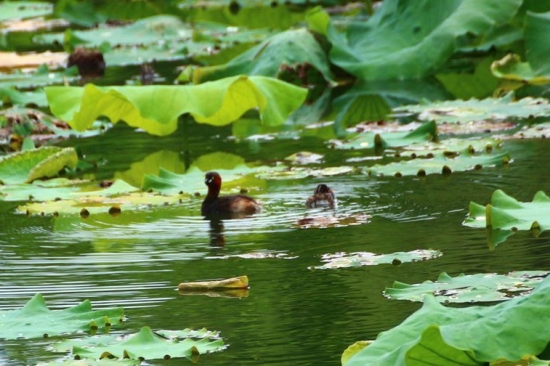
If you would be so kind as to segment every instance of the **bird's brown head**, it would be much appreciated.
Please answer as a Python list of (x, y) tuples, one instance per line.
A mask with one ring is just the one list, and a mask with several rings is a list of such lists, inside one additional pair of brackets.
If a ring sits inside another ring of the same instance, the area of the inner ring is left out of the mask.
[(205, 184), (209, 187), (214, 186), (221, 187), (222, 180), (220, 175), (216, 172), (209, 172), (205, 174)]

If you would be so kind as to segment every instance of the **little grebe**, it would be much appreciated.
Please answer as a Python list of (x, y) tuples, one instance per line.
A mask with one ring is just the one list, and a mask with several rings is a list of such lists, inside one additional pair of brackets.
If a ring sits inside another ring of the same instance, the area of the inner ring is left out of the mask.
[(261, 205), (251, 197), (240, 194), (239, 195), (219, 196), (222, 180), (220, 175), (216, 172), (208, 172), (205, 176), (205, 183), (208, 187), (208, 192), (202, 204), (201, 210), (202, 216), (213, 216), (220, 215), (234, 217), (238, 217), (261, 212)]
[(309, 197), (306, 202), (306, 206), (309, 208), (323, 207), (327, 207), (334, 208), (336, 201), (335, 195), (333, 191), (325, 184), (319, 184), (315, 190), (313, 196)]

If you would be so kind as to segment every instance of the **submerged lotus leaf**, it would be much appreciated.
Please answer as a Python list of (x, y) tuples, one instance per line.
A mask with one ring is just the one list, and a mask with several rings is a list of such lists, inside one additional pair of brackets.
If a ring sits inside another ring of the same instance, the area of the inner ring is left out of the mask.
[(456, 123), (467, 123), (477, 121), (489, 120), (494, 121), (507, 121), (511, 119), (523, 119), (535, 117), (550, 116), (550, 104), (547, 99), (539, 98), (525, 98), (515, 101), (511, 99), (511, 94), (502, 98), (487, 98), (480, 100), (475, 99), (465, 100), (458, 100), (438, 102), (428, 104), (412, 105), (395, 108), (394, 111), (400, 113), (407, 112), (418, 114), (418, 119), (428, 121)]
[(423, 176), (431, 174), (449, 174), (453, 172), (482, 169), (484, 167), (490, 167), (501, 166), (509, 163), (510, 158), (507, 152), (495, 153), (487, 153), (475, 155), (467, 153), (465, 154), (448, 153), (439, 151), (435, 153), (431, 151), (425, 153), (418, 151), (416, 156), (430, 156), (423, 158), (418, 158), (391, 163), (384, 165), (375, 165), (366, 169), (368, 174), (378, 176), (408, 176), (412, 175)]
[(441, 2), (426, 0), (411, 2), (393, 0), (382, 2), (380, 8), (366, 21), (357, 21), (350, 23), (344, 33), (339, 33), (334, 26), (329, 27), (327, 36), (332, 45), (330, 58), (333, 63), (361, 79), (370, 80), (401, 79), (417, 79), (431, 74), (450, 57), (458, 45), (457, 38), (470, 34), (482, 34), (498, 24), (506, 23), (512, 18), (522, 3), (520, 0), (496, 0), (482, 1), (472, 0)]
[(96, 331), (104, 332), (108, 331), (110, 327), (123, 321), (123, 308), (113, 308), (97, 310), (92, 310), (92, 305), (88, 299), (79, 304), (63, 310), (51, 310), (47, 307), (42, 295), (36, 294), (32, 299), (27, 302), (23, 308), (14, 310), (0, 311), (0, 339), (36, 338), (49, 337), (62, 334), (83, 331), (95, 333)]
[(411, 285), (396, 281), (391, 288), (386, 288), (384, 292), (385, 296), (391, 299), (417, 301), (422, 301), (428, 294), (434, 296), (436, 300), (446, 303), (450, 302), (454, 303), (475, 302), (490, 302), (508, 300), (518, 296), (524, 296), (530, 293), (544, 278), (548, 276), (549, 272), (545, 271), (523, 271), (521, 272), (511, 272), (505, 275), (501, 275), (493, 273), (488, 274), (460, 275), (456, 277), (452, 277), (445, 273), (441, 273), (436, 282), (428, 281), (418, 284)]
[(217, 337), (201, 337), (197, 340), (187, 337), (185, 337), (181, 340), (169, 337), (168, 339), (153, 332), (148, 326), (144, 326), (138, 333), (122, 338), (112, 335), (107, 335), (68, 340), (54, 344), (54, 348), (59, 351), (64, 351), (72, 349), (73, 354), (83, 358), (92, 358), (101, 359), (105, 358), (132, 359), (136, 360), (140, 359), (144, 360), (176, 358), (184, 357), (196, 361), (200, 354), (215, 352), (220, 351), (226, 348), (223, 341)]
[[(292, 68), (296, 65), (305, 64), (312, 66), (322, 74), (326, 80), (330, 81), (333, 77), (325, 53), (313, 35), (306, 29), (289, 30), (275, 35), (231, 60), (226, 64), (214, 66), (197, 68), (193, 75), (193, 82), (198, 83), (243, 74), (276, 77), (278, 73), (282, 72), (284, 67)], [(308, 84), (313, 84), (310, 79)], [(307, 83), (307, 79), (302, 82)]]
[(415, 251), (403, 252), (397, 252), (389, 254), (378, 254), (367, 252), (344, 253), (326, 254), (322, 256), (322, 261), (326, 263), (324, 265), (310, 267), (313, 269), (329, 269), (355, 267), (383, 264), (391, 264), (398, 265), (405, 262), (413, 262), (437, 258), (443, 255), (441, 252), (436, 250), (413, 250)]
[(433, 141), (437, 138), (437, 125), (433, 122), (428, 122), (419, 126), (412, 131), (385, 132), (384, 130), (377, 132), (371, 131), (359, 134), (346, 142), (332, 141), (333, 146), (338, 149), (362, 149), (380, 147), (384, 148), (395, 147), (401, 147), (420, 142)]
[(44, 88), (53, 114), (66, 121), (76, 130), (84, 130), (90, 127), (95, 119), (100, 116), (105, 116), (115, 123), (122, 120), (131, 126), (139, 128), (156, 135), (168, 135), (176, 130), (178, 117), (189, 112), (197, 122), (221, 126), (229, 124), (237, 119), (248, 110), (257, 108), (262, 122), (268, 125), (281, 125), (288, 115), (302, 104), (307, 94), (307, 90), (272, 78), (257, 76), (237, 76), (199, 85), (189, 86), (176, 86), (160, 85), (144, 87), (140, 86), (122, 86), (100, 87), (90, 84), (84, 87), (50, 87)]
[(469, 215), (463, 224), (472, 227), (489, 227), (493, 229), (506, 230), (532, 230), (536, 236), (550, 228), (550, 198), (542, 191), (537, 192), (531, 202), (520, 202), (499, 189), (494, 192), (491, 198), (491, 203), (484, 206), (478, 204), (474, 202), (470, 202)]
[(54, 5), (49, 3), (28, 1), (5, 1), (0, 4), (0, 22), (7, 20), (14, 19), (22, 19), (35, 17), (48, 15), (52, 13)]
[(426, 361), (433, 360), (433, 365), (482, 365), (499, 361), (516, 361), (527, 355), (539, 355), (546, 347), (550, 339), (550, 329), (547, 325), (550, 321), (550, 278), (546, 278), (528, 296), (515, 298), (493, 306), (473, 306), (461, 308), (451, 308), (443, 306), (431, 296), (425, 296), (423, 307), (407, 318), (404, 322), (392, 329), (381, 333), (374, 342), (358, 352), (349, 359), (344, 366), (383, 365), (427, 365)]
[(10, 155), (0, 160), (0, 180), (5, 184), (14, 184), (33, 181), (40, 178), (56, 176), (64, 167), (74, 168), (78, 161), (78, 157), (74, 148), (46, 147), (38, 149), (28, 150)]

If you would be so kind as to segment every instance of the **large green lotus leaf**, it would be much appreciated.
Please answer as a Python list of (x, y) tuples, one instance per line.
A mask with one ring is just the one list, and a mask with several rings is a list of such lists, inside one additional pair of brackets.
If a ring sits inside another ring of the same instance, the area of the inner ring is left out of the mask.
[(507, 152), (496, 153), (492, 154), (488, 153), (475, 155), (470, 154), (448, 155), (444, 152), (438, 152), (432, 153), (431, 151), (427, 153), (418, 152), (418, 156), (431, 154), (429, 158), (418, 158), (391, 163), (384, 165), (377, 165), (367, 168), (367, 172), (371, 175), (380, 176), (407, 176), (414, 175), (423, 176), (431, 174), (439, 174), (437, 173), (447, 174), (458, 171), (476, 170), (485, 167), (501, 166), (510, 162), (510, 158)]
[(365, 266), (369, 265), (390, 264), (398, 265), (405, 262), (414, 262), (437, 258), (443, 254), (439, 251), (433, 250), (413, 250), (415, 251), (403, 252), (397, 252), (389, 254), (378, 254), (367, 252), (343, 253), (327, 254), (323, 255), (321, 259), (324, 264), (320, 266), (313, 266), (312, 269), (330, 269)]
[(401, 366), (410, 365), (485, 365), (490, 362), (503, 361), (516, 361), (526, 356), (540, 354), (545, 348), (550, 340), (550, 329), (547, 325), (550, 321), (550, 278), (546, 278), (533, 292), (525, 297), (518, 297), (493, 306), (474, 306), (463, 308), (449, 308), (442, 305), (430, 295), (425, 297), (423, 307), (414, 313), (398, 326), (380, 334), (375, 341), (352, 356), (344, 366), (387, 365)]
[(487, 120), (500, 121), (514, 119), (523, 119), (533, 117), (550, 116), (550, 104), (547, 99), (539, 98), (526, 98), (516, 101), (512, 101), (512, 95), (501, 98), (488, 98), (481, 100), (472, 99), (464, 101), (460, 100), (436, 102), (428, 104), (412, 105), (395, 108), (393, 112), (407, 112), (418, 114), (419, 119), (425, 121), (435, 121), (439, 123), (445, 122), (452, 123), (467, 123), (477, 121)]
[(497, 24), (505, 23), (513, 17), (523, 1), (517, 0), (490, 0), (486, 1), (468, 0), (439, 1), (423, 0), (412, 2), (401, 0), (383, 1), (381, 6), (368, 21), (351, 23), (344, 33), (338, 33), (334, 27), (329, 27), (328, 37), (332, 44), (330, 59), (335, 64), (361, 79), (371, 80), (420, 78), (431, 74), (448, 59), (457, 47), (457, 38), (470, 34), (478, 35), (488, 30)]
[(185, 338), (181, 341), (173, 338), (167, 338), (160, 336), (151, 330), (148, 326), (144, 326), (138, 333), (129, 336), (122, 339), (116, 336), (107, 336), (89, 337), (81, 339), (68, 340), (55, 344), (54, 347), (59, 351), (72, 349), (72, 353), (83, 358), (97, 358), (140, 359), (144, 360), (174, 358), (184, 357), (192, 360), (196, 360), (200, 354), (215, 352), (220, 351), (226, 348), (223, 341), (219, 339), (200, 338), (198, 341), (191, 338)]
[(41, 338), (47, 335), (48, 337), (80, 331), (90, 332), (94, 333), (98, 331), (103, 332), (108, 331), (111, 326), (122, 322), (124, 313), (122, 308), (113, 308), (98, 310), (92, 310), (92, 305), (88, 299), (73, 307), (62, 310), (50, 310), (47, 306), (42, 295), (36, 294), (33, 298), (28, 301), (23, 308), (14, 310), (0, 311), (0, 339), (37, 338)]
[(22, 106), (31, 105), (35, 105), (41, 107), (45, 107), (48, 105), (44, 91), (42, 89), (38, 89), (33, 91), (27, 91), (21, 92), (12, 87), (0, 87), (0, 106), (6, 104)]
[(440, 274), (437, 281), (427, 281), (420, 284), (411, 285), (396, 281), (391, 288), (386, 288), (384, 292), (385, 296), (391, 299), (417, 301), (423, 301), (426, 295), (432, 295), (439, 301), (444, 303), (487, 302), (501, 301), (528, 294), (550, 273), (546, 271), (524, 271), (520, 272), (511, 272), (505, 275), (501, 275), (493, 273), (488, 274), (460, 275), (456, 277), (452, 277), (445, 273)]
[(59, 171), (66, 167), (74, 168), (78, 161), (78, 157), (74, 148), (44, 147), (39, 149), (29, 150), (22, 152), (12, 154), (0, 160), (0, 180), (5, 184), (14, 184), (27, 182), (31, 182), (37, 179), (45, 177), (52, 177), (58, 175)]
[(322, 73), (326, 80), (332, 80), (333, 77), (324, 51), (311, 33), (306, 29), (300, 29), (290, 30), (274, 35), (260, 44), (250, 49), (223, 65), (204, 67), (196, 69), (193, 76), (193, 82), (199, 83), (242, 74), (249, 75), (259, 75), (275, 77), (283, 65), (292, 66), (298, 64), (309, 64)]
[(42, 2), (22, 1), (4, 1), (0, 3), (0, 22), (2, 21), (16, 19), (22, 19), (48, 15), (52, 13), (53, 9), (53, 4), (46, 3)]
[[(97, 183), (86, 180), (73, 180), (65, 178), (54, 178), (47, 180), (36, 180), (29, 184), (22, 183), (18, 184), (0, 185), (0, 196), (2, 200), (9, 201), (24, 201), (28, 200), (33, 201), (61, 200), (79, 192), (90, 192), (98, 191), (99, 187)], [(115, 182), (108, 190), (112, 193), (113, 186), (122, 188), (119, 193), (126, 192), (119, 182)], [(126, 187), (132, 188), (132, 190), (136, 190), (136, 188), (126, 185)], [(93, 194), (98, 194), (97, 192)]]
[(384, 148), (397, 147), (401, 147), (421, 142), (432, 141), (437, 138), (437, 125), (433, 122), (428, 122), (419, 126), (411, 132), (368, 132), (359, 134), (347, 141), (343, 142), (339, 142), (333, 141), (334, 147), (338, 149), (362, 149), (380, 147)]
[(100, 116), (106, 116), (114, 123), (123, 120), (131, 126), (141, 128), (153, 135), (168, 135), (176, 130), (178, 116), (189, 112), (197, 122), (220, 126), (228, 124), (236, 120), (248, 110), (258, 108), (260, 117), (265, 125), (281, 125), (288, 115), (302, 104), (307, 94), (307, 90), (272, 78), (257, 76), (246, 77), (237, 76), (193, 86), (169, 86), (161, 85), (144, 87), (126, 86), (97, 87), (91, 83), (84, 87), (49, 87), (45, 88), (50, 107), (55, 116), (67, 121), (75, 130), (84, 130), (90, 127), (94, 120)]
[(507, 230), (531, 230), (537, 235), (550, 228), (550, 198), (542, 191), (537, 192), (531, 202), (520, 202), (499, 189), (494, 192), (491, 198), (491, 203), (484, 206), (471, 202), (468, 216), (463, 224), (467, 226), (476, 227), (491, 227), (492, 229)]
[(474, 72), (472, 74), (463, 72), (459, 73), (453, 73), (437, 74), (436, 77), (455, 98), (459, 99), (482, 98), (491, 96), (498, 86), (499, 82), (498, 78), (493, 75), (490, 67), (493, 59), (489, 57), (476, 65)]

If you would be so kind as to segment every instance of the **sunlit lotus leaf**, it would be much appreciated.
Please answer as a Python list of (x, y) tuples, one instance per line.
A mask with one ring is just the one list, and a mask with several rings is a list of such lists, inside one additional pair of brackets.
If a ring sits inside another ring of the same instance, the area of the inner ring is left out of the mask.
[(221, 255), (209, 256), (205, 259), (224, 259), (222, 260), (234, 258), (247, 259), (294, 259), (298, 257), (294, 256), (290, 256), (288, 253), (272, 251), (257, 251), (253, 252), (239, 254), (235, 254)]
[(59, 172), (65, 167), (74, 168), (78, 161), (78, 157), (74, 148), (44, 147), (43, 148), (16, 153), (5, 157), (0, 162), (0, 180), (5, 184), (12, 184), (30, 182), (40, 178), (57, 176)]
[(449, 155), (445, 152), (433, 152), (423, 153), (419, 151), (417, 156), (429, 156), (431, 157), (416, 158), (409, 160), (404, 160), (383, 165), (375, 165), (366, 169), (368, 174), (378, 176), (408, 176), (412, 175), (423, 176), (431, 174), (447, 174), (459, 171), (477, 170), (486, 167), (502, 166), (510, 162), (510, 158), (507, 152), (475, 154), (457, 154), (453, 153)]
[(396, 281), (391, 288), (386, 288), (384, 292), (385, 296), (391, 299), (417, 301), (423, 301), (424, 297), (429, 294), (435, 297), (436, 300), (446, 303), (451, 302), (461, 303), (468, 302), (488, 302), (508, 300), (518, 296), (524, 296), (530, 293), (549, 273), (545, 271), (524, 271), (522, 272), (511, 272), (506, 275), (501, 275), (493, 273), (488, 274), (460, 275), (456, 277), (452, 277), (445, 273), (441, 273), (436, 282), (428, 281), (418, 284), (411, 285)]
[(335, 27), (329, 27), (328, 38), (332, 44), (330, 58), (333, 63), (361, 79), (372, 80), (395, 79), (414, 79), (429, 75), (446, 61), (457, 48), (457, 38), (470, 34), (482, 34), (497, 24), (505, 23), (513, 17), (521, 4), (521, 0), (493, 0), (480, 2), (476, 0), (453, 1), (444, 3), (427, 0), (415, 1), (414, 3), (398, 0), (384, 1), (371, 18), (365, 21), (351, 23), (343, 33), (339, 33)]
[(293, 166), (289, 168), (284, 166), (279, 166), (271, 168), (262, 168), (256, 173), (256, 177), (260, 179), (271, 180), (301, 179), (309, 177), (321, 177), (334, 176), (357, 172), (357, 168), (350, 166), (343, 166), (319, 168)]
[(37, 68), (44, 64), (57, 68), (62, 67), (65, 63), (67, 59), (67, 54), (63, 52), (59, 52), (55, 53), (47, 51), (42, 53), (34, 53), (20, 54), (13, 52), (0, 52), (0, 57), (2, 60), (2, 64), (0, 65), (0, 69), (10, 70), (16, 68)]
[(331, 142), (334, 147), (338, 149), (363, 149), (379, 147), (385, 148), (406, 146), (411, 144), (429, 141), (434, 141), (437, 137), (437, 125), (433, 122), (428, 122), (419, 126), (411, 132), (383, 132), (383, 128), (380, 132), (367, 132), (361, 133), (349, 140), (342, 142), (335, 140)]
[(65, 178), (55, 178), (47, 180), (36, 180), (29, 184), (22, 183), (18, 184), (0, 185), (0, 199), (7, 201), (24, 201), (28, 200), (33, 201), (58, 200), (69, 197), (72, 193), (83, 191), (91, 191), (99, 189), (98, 184), (85, 180), (72, 180)]
[(353, 344), (347, 347), (345, 351), (342, 353), (341, 360), (341, 365), (345, 365), (349, 360), (352, 356), (372, 343), (374, 341), (358, 341)]
[(301, 152), (295, 153), (288, 156), (284, 159), (294, 164), (302, 165), (309, 164), (317, 164), (322, 162), (324, 156), (319, 154), (314, 153), (307, 151), (303, 151)]
[(202, 354), (220, 351), (226, 348), (223, 341), (217, 337), (211, 339), (207, 337), (196, 340), (191, 338), (183, 338), (181, 341), (176, 338), (166, 338), (155, 333), (148, 326), (144, 326), (138, 333), (120, 339), (120, 337), (108, 335), (67, 340), (54, 344), (54, 348), (59, 351), (63, 351), (72, 350), (73, 354), (83, 358), (93, 358), (97, 359), (101, 358), (136, 359), (148, 360), (155, 359), (178, 358), (184, 357), (196, 361), (198, 357)]
[(71, 68), (63, 72), (50, 72), (46, 65), (41, 65), (34, 73), (22, 72), (19, 71), (7, 74), (0, 73), (0, 88), (15, 87), (19, 89), (28, 88), (37, 88), (35, 87), (55, 84), (62, 84), (66, 82), (70, 82), (74, 80), (79, 76), (76, 68)]
[(393, 329), (381, 333), (374, 342), (358, 352), (349, 359), (344, 366), (385, 365), (403, 366), (408, 365), (482, 365), (499, 361), (516, 361), (527, 355), (540, 355), (550, 340), (550, 329), (546, 326), (550, 321), (550, 279), (546, 278), (528, 296), (515, 298), (493, 306), (473, 306), (457, 308), (445, 307), (431, 296), (425, 296), (423, 307)]
[(281, 125), (288, 115), (302, 104), (307, 94), (307, 90), (275, 79), (258, 76), (245, 77), (238, 76), (194, 86), (178, 86), (158, 85), (146, 87), (136, 86), (124, 86), (100, 87), (90, 84), (84, 87), (46, 87), (45, 91), (52, 111), (56, 116), (66, 121), (76, 130), (84, 130), (90, 127), (94, 120), (100, 116), (106, 116), (114, 123), (123, 120), (131, 126), (141, 128), (154, 135), (166, 135), (176, 131), (178, 116), (189, 112), (197, 122), (220, 126), (228, 124), (238, 119), (246, 111), (257, 108), (261, 119), (267, 125)]
[[(308, 64), (322, 73), (326, 80), (332, 80), (332, 74), (324, 51), (311, 33), (305, 29), (295, 29), (277, 34), (245, 52), (223, 65), (197, 68), (193, 76), (193, 82), (198, 83), (242, 74), (249, 75), (260, 75), (274, 77), (285, 67), (293, 67), (298, 64)], [(305, 85), (308, 80), (303, 80)]]
[[(467, 135), (496, 133), (497, 132), (511, 130), (517, 128), (518, 124), (517, 122), (503, 121), (498, 121), (482, 120), (480, 121), (475, 121), (467, 123), (448, 123), (444, 122), (438, 124), (438, 131), (440, 135)], [(498, 136), (505, 139), (507, 136)]]
[(433, 157), (434, 154), (443, 153), (446, 157), (451, 158), (461, 155), (470, 155), (478, 153), (489, 153), (493, 151), (497, 151), (501, 148), (502, 142), (500, 139), (492, 138), (465, 139), (451, 138), (435, 142), (416, 143), (400, 148), (384, 150), (385, 157), (389, 156), (399, 158), (416, 158), (420, 157), (425, 158)]
[(413, 250), (415, 251), (403, 252), (397, 252), (389, 254), (378, 254), (367, 252), (343, 253), (327, 254), (323, 255), (321, 259), (324, 265), (311, 267), (313, 269), (330, 269), (354, 267), (366, 266), (384, 264), (391, 264), (398, 265), (405, 262), (412, 262), (432, 259), (440, 257), (442, 253), (436, 250)]
[(418, 119), (426, 121), (435, 121), (439, 123), (445, 122), (456, 123), (467, 123), (477, 121), (489, 120), (494, 121), (507, 121), (511, 119), (523, 119), (537, 117), (550, 116), (550, 104), (547, 99), (539, 98), (524, 98), (515, 102), (510, 94), (502, 98), (486, 98), (482, 100), (470, 99), (472, 100), (457, 100), (431, 103), (431, 104), (412, 105), (395, 108), (394, 111), (399, 113), (408, 112), (418, 115)]
[(501, 190), (496, 190), (491, 197), (491, 203), (484, 206), (471, 201), (469, 208), (469, 215), (463, 224), (472, 227), (489, 227), (495, 230), (530, 230), (537, 236), (550, 228), (550, 198), (542, 191), (537, 192), (531, 202), (520, 202), (505, 193)]
[(53, 9), (53, 4), (41, 2), (23, 1), (5, 1), (0, 3), (0, 22), (7, 20), (14, 19), (22, 19), (35, 17), (48, 15), (52, 13)]
[(550, 137), (550, 122), (545, 122), (543, 123), (537, 124), (527, 127), (527, 126), (518, 131), (514, 134), (510, 136), (503, 136), (503, 138), (511, 138), (528, 139), (533, 138), (542, 139)]
[(42, 362), (37, 364), (37, 366), (138, 366), (141, 362), (138, 360), (119, 360), (103, 359), (99, 360), (91, 359), (84, 359), (76, 360), (70, 359), (67, 359), (60, 361)]
[(0, 311), (0, 339), (36, 338), (49, 337), (69, 333), (74, 333), (80, 331), (93, 332), (105, 332), (109, 330), (112, 325), (116, 325), (123, 321), (124, 312), (122, 308), (113, 308), (98, 310), (92, 310), (92, 305), (88, 299), (79, 304), (63, 310), (51, 310), (47, 307), (42, 295), (36, 294), (33, 298), (28, 301), (23, 308), (14, 310)]
[(154, 206), (166, 206), (179, 204), (184, 196), (178, 195), (166, 196), (154, 193), (142, 192), (132, 192), (124, 194), (118, 193), (124, 190), (132, 191), (137, 189), (121, 181), (117, 181), (113, 186), (98, 191), (84, 192), (69, 192), (69, 194), (61, 199), (39, 202), (30, 202), (17, 208), (17, 212), (21, 213), (34, 214), (56, 215), (67, 214), (80, 214), (81, 217), (86, 218), (90, 215), (101, 213), (108, 213), (113, 216), (122, 215), (127, 210), (139, 210)]

